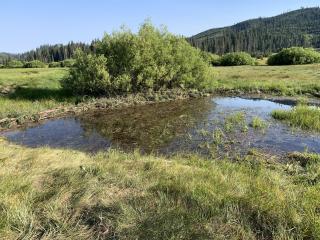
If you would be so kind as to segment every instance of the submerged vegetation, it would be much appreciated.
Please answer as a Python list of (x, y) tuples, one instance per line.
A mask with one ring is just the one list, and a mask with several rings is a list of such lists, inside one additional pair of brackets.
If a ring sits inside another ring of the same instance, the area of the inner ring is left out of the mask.
[(276, 110), (272, 112), (273, 119), (274, 118), (283, 121), (287, 122), (290, 125), (294, 127), (299, 127), (303, 129), (311, 130), (320, 131), (320, 108), (316, 107), (302, 106), (303, 105), (292, 108), (294, 109), (288, 110)]
[(317, 239), (320, 235), (320, 218), (318, 213), (319, 181), (314, 180), (313, 176), (319, 173), (319, 161), (311, 161), (301, 165), (291, 156), (292, 163), (285, 165), (273, 162), (253, 151), (238, 162), (233, 162), (226, 159), (217, 161), (213, 159), (209, 161), (198, 156), (176, 156), (169, 159), (152, 156), (142, 156), (137, 153), (127, 154), (111, 151), (91, 156), (79, 152), (46, 148), (30, 149), (9, 144), (2, 140), (0, 144), (1, 158), (1, 167), (0, 174), (2, 183), (0, 187), (1, 216), (0, 235), (6, 239), (18, 238), (60, 238), (107, 239), (111, 238), (122, 239), (242, 239), (299, 239), (306, 238)]

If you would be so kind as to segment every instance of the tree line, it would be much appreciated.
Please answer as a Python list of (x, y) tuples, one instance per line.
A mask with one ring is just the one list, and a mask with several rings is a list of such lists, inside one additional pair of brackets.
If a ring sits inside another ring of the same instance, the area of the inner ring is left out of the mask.
[(0, 53), (0, 64), (7, 65), (10, 61), (15, 60), (19, 60), (24, 62), (28, 62), (38, 60), (45, 63), (58, 62), (64, 61), (64, 60), (73, 58), (74, 54), (77, 49), (81, 49), (83, 52), (88, 53), (95, 51), (95, 47), (96, 39), (90, 44), (70, 42), (67, 44), (43, 45), (33, 50), (20, 54), (14, 54)]
[(272, 53), (277, 52), (284, 48), (295, 46), (320, 48), (320, 8), (312, 8), (302, 9), (286, 13), (275, 17), (267, 18), (261, 18), (245, 21), (229, 27), (209, 30), (194, 36), (188, 39), (192, 45), (205, 51), (220, 54), (231, 52), (245, 51), (254, 55), (268, 55)]

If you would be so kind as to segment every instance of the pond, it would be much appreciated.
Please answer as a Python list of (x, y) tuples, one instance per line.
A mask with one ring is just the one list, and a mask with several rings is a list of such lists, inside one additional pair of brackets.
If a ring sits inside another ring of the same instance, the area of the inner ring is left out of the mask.
[[(5, 132), (0, 134), (12, 142), (30, 147), (49, 146), (55, 148), (64, 148), (75, 149), (90, 152), (95, 152), (112, 148), (118, 148), (125, 151), (137, 149), (144, 153), (155, 153), (168, 154), (180, 152), (220, 153), (218, 154), (242, 153), (251, 148), (257, 148), (272, 153), (282, 153), (292, 151), (308, 151), (320, 153), (320, 135), (291, 128), (286, 125), (271, 118), (270, 113), (276, 109), (289, 109), (293, 106), (265, 100), (258, 100), (228, 97), (216, 97), (190, 100), (183, 100), (172, 102), (130, 107), (124, 109), (95, 111), (78, 116), (72, 116), (59, 119), (50, 120), (36, 126)], [(258, 117), (264, 121), (265, 127), (259, 130), (249, 126), (254, 117)]]

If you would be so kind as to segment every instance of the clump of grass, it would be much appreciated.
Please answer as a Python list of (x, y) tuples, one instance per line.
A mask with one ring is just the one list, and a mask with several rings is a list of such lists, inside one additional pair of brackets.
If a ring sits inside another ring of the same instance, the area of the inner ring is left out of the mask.
[(245, 113), (243, 112), (238, 112), (233, 114), (232, 114), (226, 117), (225, 120), (224, 126), (226, 131), (228, 132), (232, 132), (238, 128), (242, 128), (240, 129), (245, 132), (247, 126), (246, 125), (246, 120)]
[(308, 130), (314, 130), (319, 132), (320, 130), (320, 108), (316, 107), (312, 107), (301, 105), (298, 106), (293, 108), (289, 110), (276, 110), (272, 112), (272, 117), (279, 120), (284, 121), (290, 125), (290, 126), (297, 127)]
[[(1, 180), (0, 191), (0, 235), (5, 239), (62, 239), (66, 238), (95, 239), (277, 239), (316, 239), (320, 237), (319, 227), (320, 219), (317, 208), (320, 197), (319, 185), (300, 183), (296, 178), (277, 168), (269, 168), (260, 161), (256, 155), (251, 155), (249, 161), (206, 160), (196, 155), (168, 157), (142, 156), (137, 152), (126, 154), (115, 151), (106, 152), (91, 156), (79, 152), (64, 150), (55, 150), (47, 148), (31, 149), (9, 144), (0, 140), (0, 176)], [(259, 167), (254, 161), (260, 162)]]
[(265, 121), (259, 117), (255, 116), (254, 118), (253, 116), (252, 123), (251, 121), (250, 126), (254, 128), (255, 129), (265, 129), (267, 125)]

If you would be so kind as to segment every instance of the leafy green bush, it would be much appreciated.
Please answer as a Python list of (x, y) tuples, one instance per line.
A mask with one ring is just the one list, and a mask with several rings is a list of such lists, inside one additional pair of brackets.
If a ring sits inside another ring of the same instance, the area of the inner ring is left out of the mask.
[(255, 59), (251, 57), (251, 55), (245, 52), (236, 52), (232, 53), (228, 53), (222, 56), (220, 60), (220, 65), (223, 66), (232, 66), (249, 65), (254, 65), (255, 63)]
[(7, 68), (23, 68), (24, 66), (23, 62), (18, 60), (13, 60), (9, 61), (6, 65)]
[[(70, 78), (64, 81), (64, 86), (72, 85), (70, 86), (83, 85), (74, 88), (70, 87), (77, 93), (108, 94), (117, 94), (127, 92), (135, 92), (147, 90), (156, 90), (168, 88), (192, 88), (203, 89), (208, 85), (213, 76), (211, 67), (203, 58), (200, 50), (193, 48), (184, 38), (175, 36), (164, 30), (155, 29), (150, 23), (146, 23), (141, 26), (139, 33), (135, 34), (128, 30), (124, 30), (105, 36), (102, 40), (97, 43), (97, 56), (91, 55), (86, 59), (83, 54), (76, 56), (76, 63), (70, 73)], [(85, 81), (94, 82), (105, 82), (101, 75), (105, 76), (109, 73), (108, 78), (108, 84), (99, 84), (96, 92), (93, 85), (87, 92), (85, 89), (89, 85)], [(93, 74), (97, 67), (102, 75)], [(108, 59), (105, 63), (100, 59), (102, 55)], [(105, 72), (102, 72), (103, 63)], [(96, 63), (90, 65), (90, 61)], [(68, 80), (72, 83), (68, 85)], [(97, 78), (98, 75), (101, 79)]]
[(53, 62), (49, 63), (49, 68), (56, 68), (61, 67), (61, 62)]
[(66, 89), (71, 90), (77, 93), (84, 94), (89, 94), (98, 95), (107, 92), (110, 88), (110, 78), (108, 73), (105, 67), (107, 60), (103, 55), (98, 56), (90, 54), (88, 55), (79, 50), (75, 54), (75, 62), (73, 66), (70, 70), (69, 76), (62, 80), (62, 86)]
[(289, 65), (306, 64), (319, 63), (320, 61), (320, 53), (315, 50), (311, 48), (295, 47), (291, 47), (293, 48), (288, 48), (284, 49), (278, 53), (273, 55), (269, 57), (268, 61), (268, 65)]
[(38, 60), (33, 60), (35, 61), (26, 62), (24, 65), (25, 68), (44, 68), (48, 66), (44, 63)]
[(66, 59), (62, 61), (61, 62), (61, 67), (73, 67), (74, 63), (75, 65), (75, 60), (73, 59)]
[(2, 64), (0, 64), (0, 69), (6, 67)]
[(205, 61), (214, 66), (218, 66), (220, 65), (220, 61), (221, 57), (219, 55), (210, 53), (211, 52), (202, 51), (202, 53), (201, 53)]

